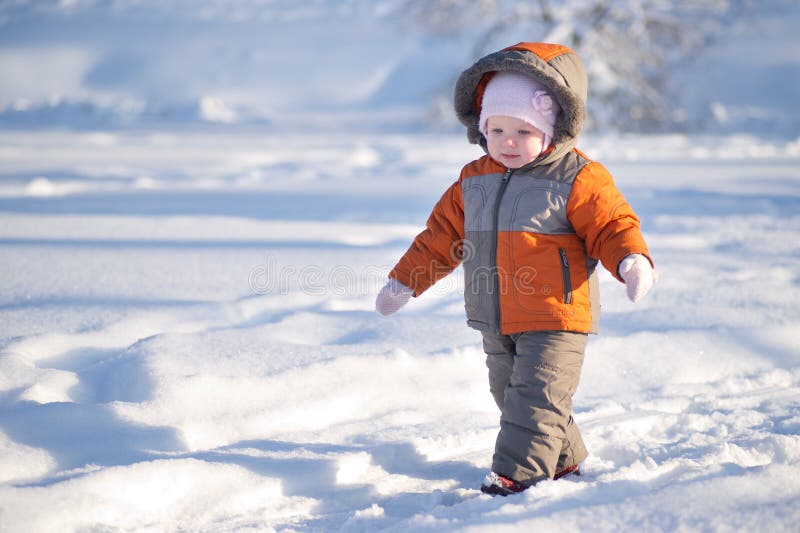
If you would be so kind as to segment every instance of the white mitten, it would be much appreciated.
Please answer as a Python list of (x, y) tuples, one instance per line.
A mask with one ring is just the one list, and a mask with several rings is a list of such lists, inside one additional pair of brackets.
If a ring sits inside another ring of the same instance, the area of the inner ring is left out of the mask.
[(413, 290), (397, 280), (392, 278), (387, 283), (381, 290), (376, 298), (375, 307), (377, 312), (384, 316), (393, 314), (406, 304), (413, 295)]
[(656, 282), (658, 278), (657, 272), (652, 266), (648, 258), (641, 254), (631, 254), (626, 257), (620, 262), (618, 270), (620, 276), (625, 281), (628, 298), (635, 303), (641, 300), (649, 291)]

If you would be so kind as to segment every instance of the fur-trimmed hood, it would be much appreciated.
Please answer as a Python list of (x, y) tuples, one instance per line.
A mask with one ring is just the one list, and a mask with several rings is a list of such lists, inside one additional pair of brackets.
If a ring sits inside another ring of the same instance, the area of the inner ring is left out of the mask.
[(459, 119), (467, 128), (467, 137), (472, 144), (480, 144), (486, 151), (486, 140), (479, 128), (480, 107), (484, 90), (493, 73), (500, 71), (514, 71), (530, 76), (548, 88), (563, 109), (556, 121), (552, 143), (554, 148), (542, 158), (536, 161), (536, 165), (550, 163), (560, 158), (575, 147), (579, 133), (584, 123), (588, 84), (586, 72), (581, 60), (573, 50), (565, 46), (545, 43), (520, 43), (483, 57), (460, 75), (455, 88), (455, 110)]

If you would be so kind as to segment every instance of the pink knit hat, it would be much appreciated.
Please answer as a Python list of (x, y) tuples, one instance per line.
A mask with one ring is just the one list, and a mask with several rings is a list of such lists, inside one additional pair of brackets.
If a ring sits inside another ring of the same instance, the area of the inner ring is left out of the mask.
[(508, 71), (499, 71), (491, 78), (485, 89), (482, 101), (479, 122), (479, 128), (483, 134), (487, 136), (487, 121), (490, 116), (497, 115), (509, 116), (520, 119), (532, 125), (544, 133), (544, 148), (548, 147), (552, 140), (556, 118), (561, 109), (558, 103), (544, 86), (530, 77), (516, 72)]

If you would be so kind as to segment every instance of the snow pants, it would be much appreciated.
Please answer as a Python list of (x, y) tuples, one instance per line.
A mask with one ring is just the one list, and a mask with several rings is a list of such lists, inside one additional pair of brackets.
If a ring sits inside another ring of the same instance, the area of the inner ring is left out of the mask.
[(577, 388), (588, 338), (586, 334), (557, 331), (534, 331), (508, 335), (501, 335), (483, 332), (483, 343), (489, 375), (490, 390), (501, 412), (501, 422), (491, 469), (524, 485), (532, 485), (541, 480), (553, 478), (556, 470), (580, 463), (589, 455), (572, 416), (572, 398)]

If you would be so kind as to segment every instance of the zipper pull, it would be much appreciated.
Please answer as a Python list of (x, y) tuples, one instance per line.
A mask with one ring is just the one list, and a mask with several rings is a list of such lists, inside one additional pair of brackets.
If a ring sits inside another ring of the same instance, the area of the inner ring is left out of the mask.
[(565, 249), (561, 249), (560, 248), (559, 253), (561, 257), (562, 263), (564, 267), (569, 268), (568, 258), (567, 257)]
[(508, 168), (504, 174), (501, 179), (502, 182), (507, 182), (509, 179), (513, 171), (512, 169)]

